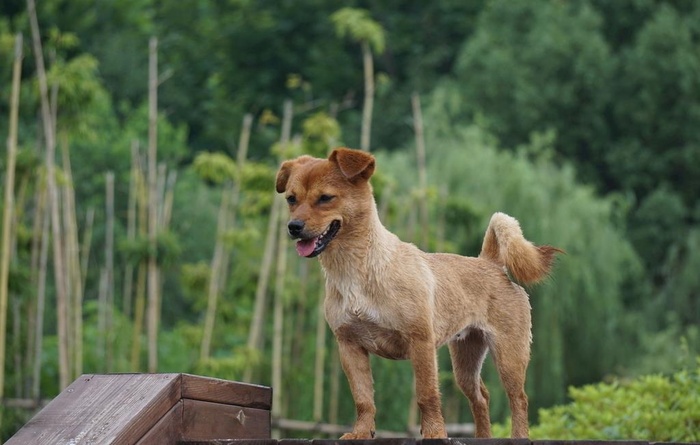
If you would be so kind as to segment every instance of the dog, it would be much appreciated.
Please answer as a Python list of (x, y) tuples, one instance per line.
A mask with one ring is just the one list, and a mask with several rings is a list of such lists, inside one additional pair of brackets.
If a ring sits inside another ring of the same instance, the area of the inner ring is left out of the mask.
[(479, 258), (443, 253), (425, 253), (412, 244), (403, 242), (381, 224), (369, 180), (375, 171), (375, 158), (367, 152), (337, 147), (326, 160), (305, 155), (282, 163), (276, 176), (276, 191), (284, 194), (289, 207), (288, 233), (296, 242), (296, 250), (301, 257), (318, 257), (326, 278), (324, 309), (326, 319), (337, 340), (341, 362), (355, 402), (356, 418), (352, 431), (343, 435), (340, 439), (368, 439), (374, 437), (376, 412), (369, 353), (393, 360), (409, 359), (414, 372), (416, 396), (421, 415), (421, 433), (424, 438), (447, 438), (438, 381), (437, 348), (448, 345), (456, 381), (468, 399), (474, 417), (476, 437), (490, 437), (489, 394), (479, 373), (488, 350), (492, 354), (512, 410), (512, 438), (528, 438), (528, 400), (524, 388), (531, 343), (531, 309), (527, 292), (518, 284), (536, 283), (547, 276), (560, 249), (549, 246), (536, 246), (524, 238), (517, 220), (503, 213), (495, 213), (490, 219)]

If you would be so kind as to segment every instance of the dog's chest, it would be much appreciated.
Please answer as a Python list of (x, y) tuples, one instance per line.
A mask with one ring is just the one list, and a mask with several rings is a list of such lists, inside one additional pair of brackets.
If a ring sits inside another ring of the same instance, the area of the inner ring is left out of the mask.
[(407, 355), (407, 346), (400, 332), (393, 327), (392, 321), (396, 316), (387, 312), (391, 308), (379, 303), (376, 295), (371, 292), (377, 291), (364, 283), (357, 281), (345, 281), (341, 283), (327, 283), (336, 291), (327, 296), (326, 305), (326, 317), (329, 325), (339, 340), (344, 340), (360, 345), (371, 353), (390, 359), (405, 359)]
[(377, 289), (368, 282), (346, 277), (340, 280), (328, 277), (328, 286), (336, 291), (335, 298), (329, 298), (326, 303), (327, 305), (327, 316), (331, 328), (335, 328), (342, 324), (352, 320), (359, 320), (378, 324), (382, 325), (385, 317), (376, 298)]

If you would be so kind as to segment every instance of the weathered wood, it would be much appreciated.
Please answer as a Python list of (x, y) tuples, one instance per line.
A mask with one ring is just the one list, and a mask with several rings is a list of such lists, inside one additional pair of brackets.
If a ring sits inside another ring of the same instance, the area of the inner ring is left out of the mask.
[(270, 411), (189, 399), (183, 399), (184, 409), (182, 419), (182, 434), (183, 440), (201, 440), (221, 438), (228, 438), (265, 439), (270, 437)]
[(172, 409), (156, 423), (136, 444), (137, 445), (159, 445), (177, 443), (182, 437), (182, 421), (184, 406), (182, 399), (175, 404)]
[(123, 374), (119, 375), (83, 375), (76, 380), (60, 394), (6, 443), (10, 445), (87, 443), (102, 444), (133, 444), (145, 434), (180, 398), (179, 374)]
[(486, 439), (461, 438), (451, 438), (447, 439), (423, 439), (420, 441), (420, 445), (476, 445), (478, 442), (478, 445), (531, 445), (529, 439), (494, 438)]
[[(214, 439), (212, 440), (206, 440), (202, 441), (198, 440), (185, 440), (178, 442), (178, 445), (283, 445), (286, 443), (282, 440), (270, 439)], [(298, 442), (301, 444), (311, 444), (311, 440), (303, 440)], [(296, 440), (293, 444), (297, 444)]]
[(183, 374), (114, 374), (110, 375), (84, 375), (76, 380), (32, 419), (6, 443), (10, 445), (79, 444), (105, 445), (110, 444), (162, 445), (175, 444), (184, 439), (208, 440), (219, 438), (270, 438), (271, 388)]
[(272, 401), (272, 392), (269, 387), (257, 385), (229, 381), (218, 379), (187, 374), (182, 374), (182, 397), (184, 398), (219, 403), (223, 403), (245, 407), (270, 410)]
[(547, 440), (531, 441), (527, 439), (511, 439), (507, 438), (491, 439), (459, 438), (435, 439), (387, 438), (386, 439), (356, 440), (318, 439), (313, 440), (303, 439), (284, 439), (279, 441), (271, 439), (264, 440), (254, 439), (224, 439), (205, 441), (181, 441), (177, 445), (312, 445), (433, 445), (555, 445), (685, 445), (690, 445), (688, 443), (629, 441), (577, 440)]
[[(320, 434), (340, 437), (343, 434), (351, 431), (352, 426), (329, 423), (305, 421), (291, 419), (279, 418), (273, 420), (273, 428), (289, 431), (302, 431), (308, 433), (305, 435), (312, 436), (315, 434)], [(446, 430), (449, 436), (454, 437), (472, 437), (474, 434), (474, 425), (471, 423), (463, 424), (446, 424)], [(420, 437), (419, 427), (414, 430), (402, 431), (397, 431), (377, 430), (374, 438), (398, 438), (402, 437), (415, 438)]]

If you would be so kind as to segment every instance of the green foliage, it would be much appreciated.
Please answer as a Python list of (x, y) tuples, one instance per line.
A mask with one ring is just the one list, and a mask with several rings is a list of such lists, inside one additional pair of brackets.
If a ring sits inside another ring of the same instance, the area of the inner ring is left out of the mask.
[[(157, 262), (161, 265), (167, 266), (171, 264), (180, 257), (182, 250), (178, 238), (173, 232), (166, 230), (162, 230), (158, 232), (156, 239), (155, 254)], [(138, 236), (132, 240), (124, 239), (119, 242), (118, 246), (118, 250), (124, 257), (125, 261), (133, 265), (137, 265), (141, 262), (146, 261), (151, 256), (152, 250), (149, 237), (145, 236)]]
[(586, 2), (513, 2), (505, 0), (488, 2), (479, 18), (478, 28), (473, 38), (467, 41), (459, 56), (455, 71), (456, 77), (458, 109), (470, 117), (482, 112), (490, 131), (500, 139), (506, 147), (513, 148), (527, 140), (532, 132), (554, 129), (558, 136), (557, 152), (576, 162), (580, 167), (577, 175), (587, 181), (595, 180), (601, 167), (604, 147), (601, 143), (606, 140), (605, 108), (607, 104), (607, 92), (612, 72), (610, 53), (607, 43), (601, 35), (602, 19)]
[(302, 125), (304, 139), (303, 140), (304, 147), (303, 152), (310, 155), (325, 158), (329, 150), (341, 137), (341, 129), (339, 123), (325, 112), (318, 112), (305, 119)]
[(193, 169), (200, 177), (206, 181), (216, 184), (221, 184), (228, 181), (232, 181), (236, 178), (237, 168), (234, 161), (227, 155), (223, 153), (216, 153), (204, 152), (197, 155), (193, 163)]
[(617, 381), (569, 389), (569, 395), (572, 400), (570, 404), (539, 410), (539, 424), (531, 429), (531, 437), (539, 439), (580, 440), (638, 440), (668, 442), (697, 442), (700, 438), (700, 366), (692, 370), (679, 371), (670, 376), (652, 375), (643, 376), (630, 381)]
[(207, 263), (203, 261), (200, 261), (196, 263), (186, 263), (179, 267), (181, 272), (180, 278), (184, 292), (191, 295), (204, 294), (209, 286), (209, 278), (211, 275), (211, 269)]
[(243, 189), (251, 193), (258, 192), (269, 192), (273, 187), (276, 170), (266, 165), (259, 163), (251, 163), (249, 162), (244, 165), (242, 172), (242, 185)]
[(376, 53), (380, 54), (384, 52), (385, 46), (385, 40), (384, 31), (379, 23), (378, 23), (371, 18), (369, 11), (355, 8), (346, 7), (337, 11), (331, 15), (331, 20), (334, 24), (338, 35), (342, 38), (347, 37), (359, 42), (365, 42), (371, 46)]

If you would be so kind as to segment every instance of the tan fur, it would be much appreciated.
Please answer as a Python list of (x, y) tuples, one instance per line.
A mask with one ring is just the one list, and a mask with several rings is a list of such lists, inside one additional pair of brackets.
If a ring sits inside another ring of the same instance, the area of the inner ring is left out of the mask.
[(421, 413), (421, 431), (424, 438), (446, 437), (438, 384), (437, 347), (448, 344), (457, 383), (469, 400), (475, 421), (477, 437), (490, 437), (488, 393), (479, 374), (487, 351), (492, 352), (512, 409), (512, 437), (528, 437), (527, 398), (524, 390), (525, 376), (530, 354), (531, 332), (530, 304), (525, 290), (510, 280), (506, 271), (521, 283), (535, 283), (546, 276), (559, 249), (547, 246), (535, 246), (524, 238), (517, 220), (502, 213), (494, 214), (487, 229), (480, 256), (476, 258), (443, 253), (430, 254), (400, 240), (383, 226), (379, 219), (369, 180), (375, 169), (375, 159), (366, 152), (341, 148), (333, 151), (327, 160), (305, 156), (283, 163), (277, 175), (276, 189), (290, 201), (290, 233), (301, 239), (314, 240), (339, 223), (340, 229), (319, 256), (326, 278), (325, 316), (338, 342), (341, 361), (356, 404), (357, 418), (352, 432), (345, 434), (341, 439), (364, 439), (373, 437), (375, 428), (375, 409), (369, 353), (387, 358), (411, 360), (415, 375), (417, 400)]

